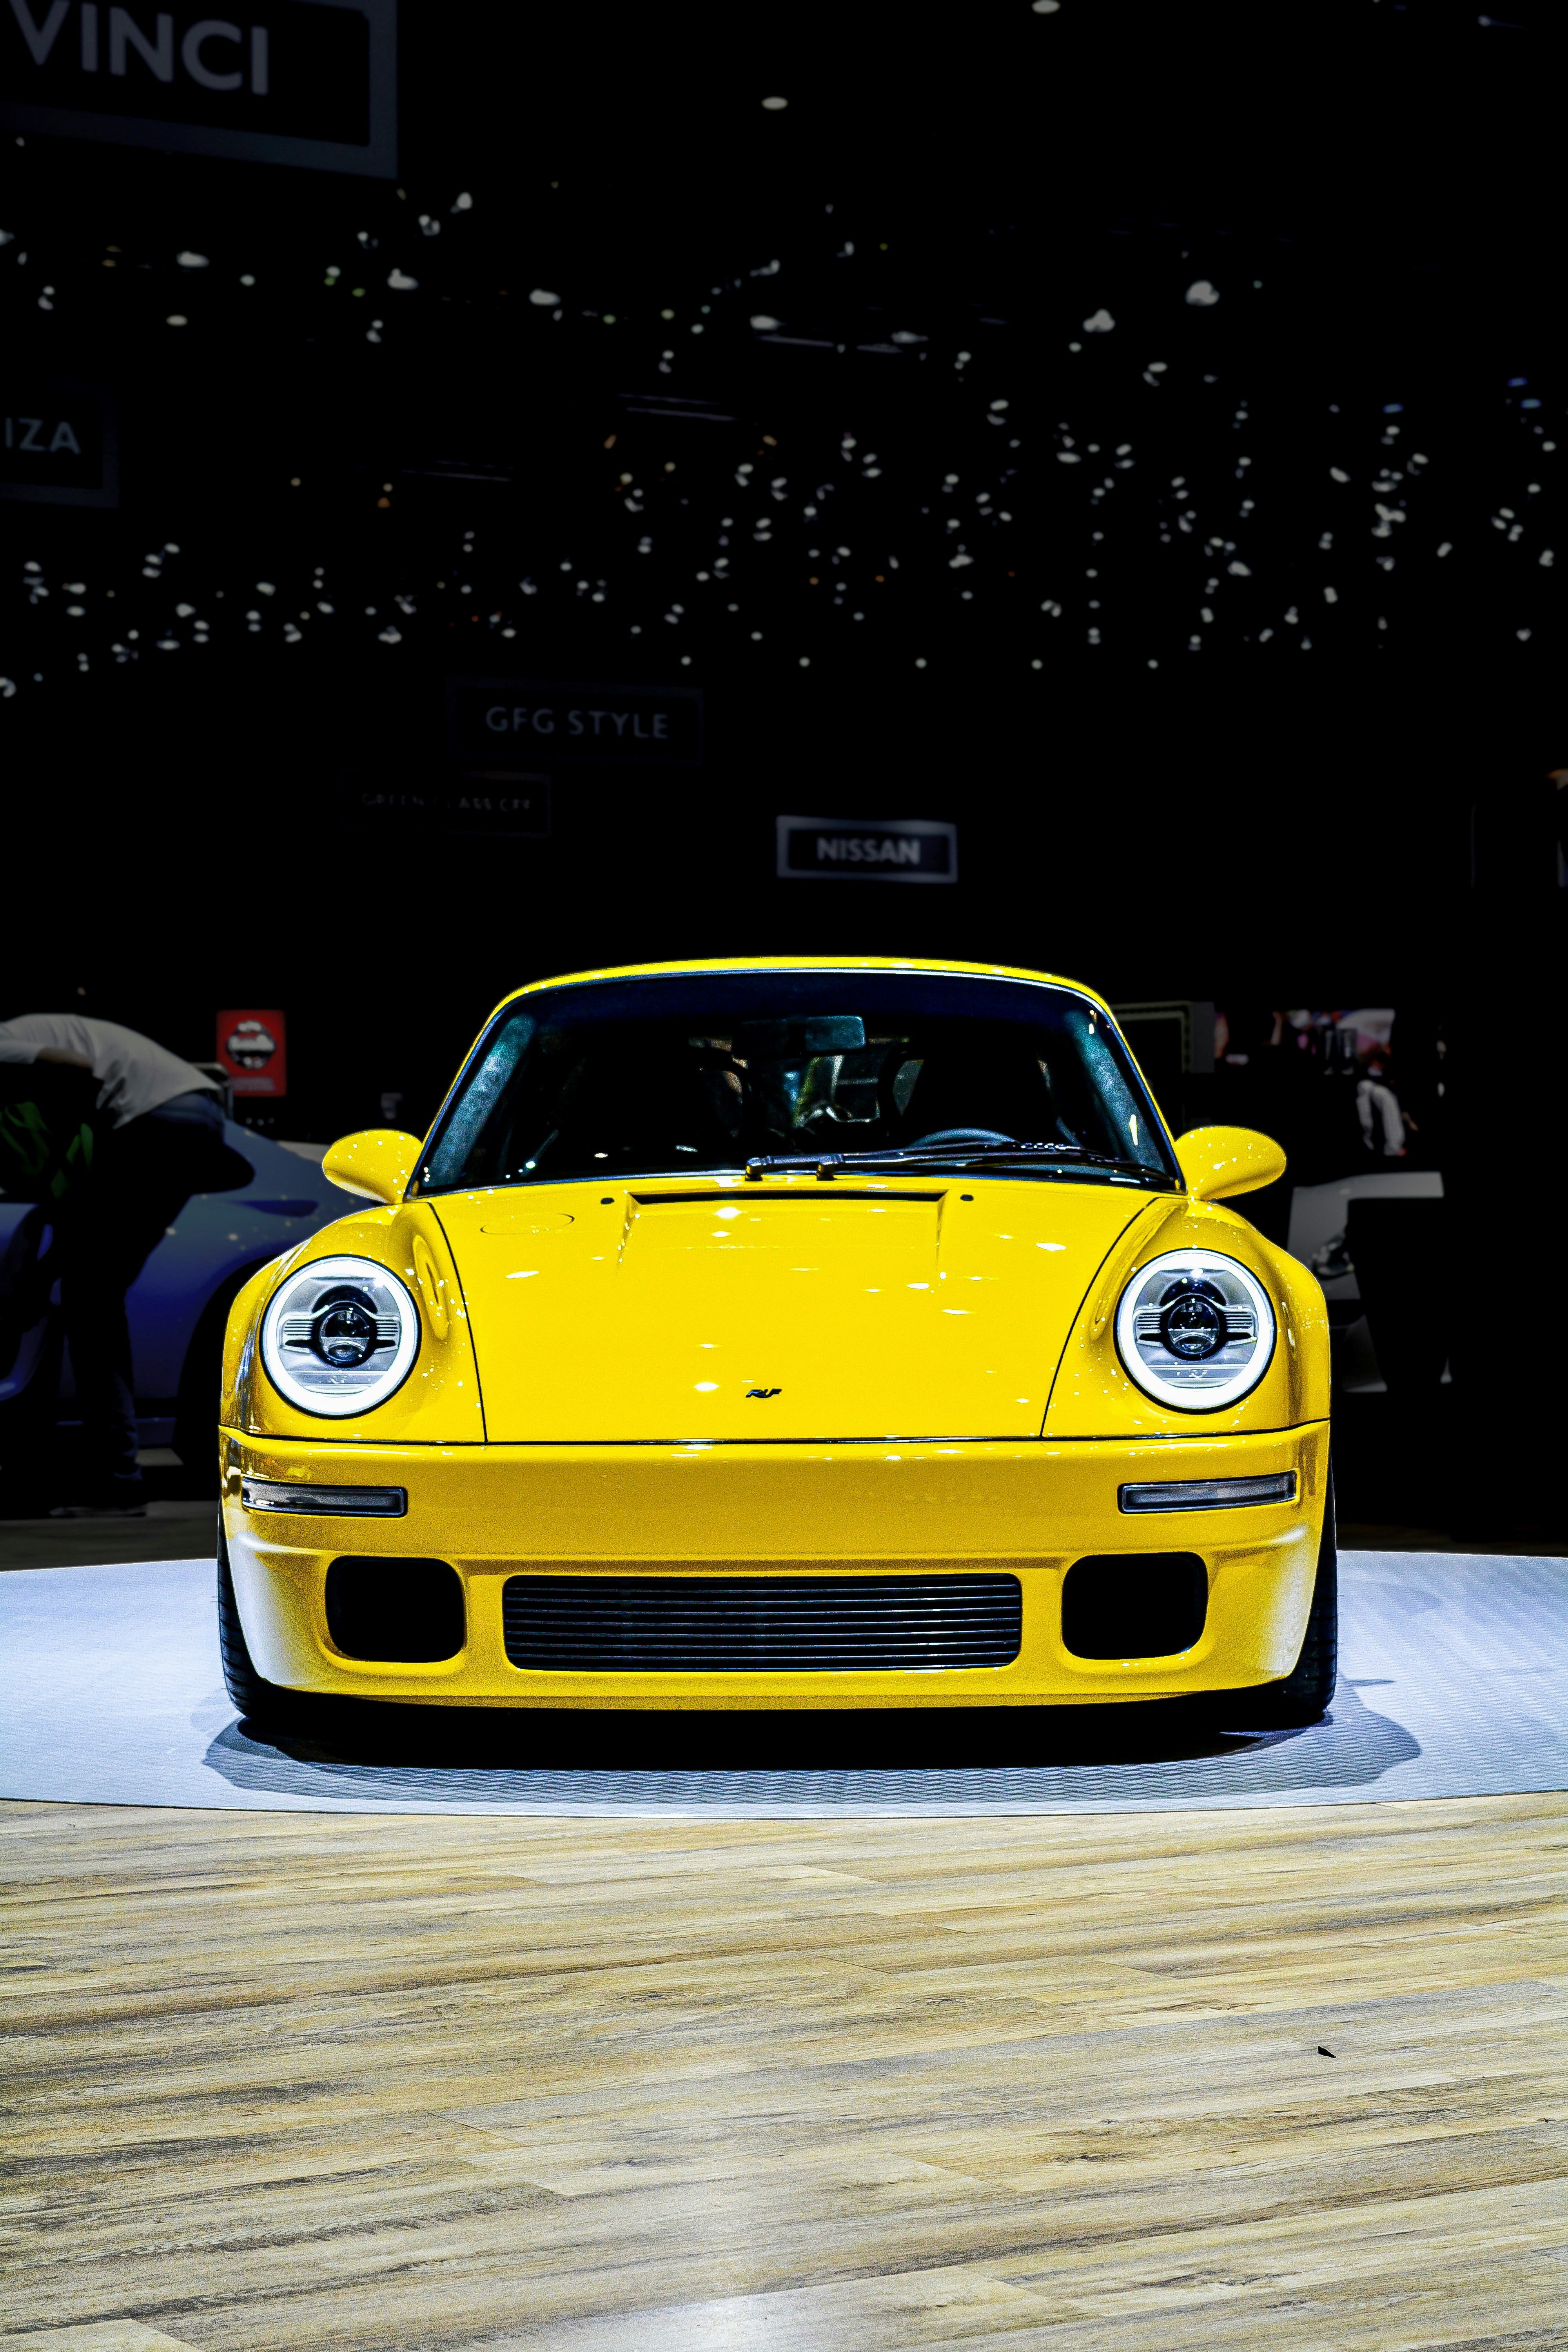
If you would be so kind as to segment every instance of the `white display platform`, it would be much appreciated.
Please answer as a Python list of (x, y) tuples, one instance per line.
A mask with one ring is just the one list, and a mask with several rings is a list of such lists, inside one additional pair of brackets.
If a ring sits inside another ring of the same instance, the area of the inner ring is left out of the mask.
[(213, 1563), (196, 1560), (13, 1571), (0, 1578), (0, 1798), (133, 1805), (413, 1812), (809, 1817), (1209, 1809), (1442, 1798), (1568, 1789), (1568, 1559), (1361, 1550), (1342, 1555), (1342, 1684), (1330, 1719), (1306, 1732), (1208, 1737), (1160, 1710), (1122, 1708), (841, 1716), (429, 1715), (385, 1710), (321, 1747), (262, 1745), (240, 1729), (218, 1674)]

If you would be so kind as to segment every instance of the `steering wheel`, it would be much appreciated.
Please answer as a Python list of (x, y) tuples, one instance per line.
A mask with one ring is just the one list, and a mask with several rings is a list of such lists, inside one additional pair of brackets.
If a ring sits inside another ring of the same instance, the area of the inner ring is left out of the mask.
[(1016, 1139), (1012, 1137), (996, 1130), (975, 1127), (950, 1129), (924, 1135), (911, 1140), (904, 1149), (913, 1149), (919, 1146), (974, 1143), (1012, 1144)]

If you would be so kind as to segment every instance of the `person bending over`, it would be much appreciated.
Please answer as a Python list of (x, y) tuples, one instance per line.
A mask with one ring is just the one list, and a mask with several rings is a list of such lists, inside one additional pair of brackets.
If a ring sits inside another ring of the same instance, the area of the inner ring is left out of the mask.
[(83, 1497), (64, 1503), (57, 1515), (143, 1512), (146, 1499), (141, 1473), (126, 1293), (193, 1192), (202, 1189), (224, 1145), (222, 1104), (214, 1081), (149, 1038), (119, 1024), (77, 1014), (33, 1013), (0, 1022), (0, 1064), (56, 1064), (91, 1074), (98, 1086), (99, 1130), (109, 1129), (87, 1182), (60, 1208), (61, 1300), (81, 1416), (86, 1483)]

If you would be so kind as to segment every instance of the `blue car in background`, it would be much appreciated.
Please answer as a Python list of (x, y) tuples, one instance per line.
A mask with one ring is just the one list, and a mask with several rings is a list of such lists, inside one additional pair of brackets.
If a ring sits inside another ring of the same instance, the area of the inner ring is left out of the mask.
[[(191, 1197), (127, 1294), (140, 1442), (144, 1448), (173, 1447), (188, 1469), (216, 1486), (216, 1430), (223, 1339), (229, 1306), (240, 1288), (258, 1268), (344, 1213), (350, 1199), (324, 1178), (315, 1148), (292, 1149), (227, 1119), (224, 1142), (252, 1171), (248, 1183)], [(19, 1455), (77, 1422), (75, 1394), (62, 1334), (57, 1286), (43, 1315), (17, 1338), (13, 1360), (0, 1376), (0, 1467), (12, 1472)], [(8, 1194), (0, 1198), (0, 1260), (4, 1258), (37, 1202)], [(58, 1401), (49, 1413), (49, 1391), (58, 1379)]]

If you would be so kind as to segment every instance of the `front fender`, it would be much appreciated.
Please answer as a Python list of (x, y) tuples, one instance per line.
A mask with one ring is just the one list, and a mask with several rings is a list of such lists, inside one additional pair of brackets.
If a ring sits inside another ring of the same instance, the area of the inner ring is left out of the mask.
[[(226, 1341), (223, 1413), (225, 1428), (252, 1436), (313, 1439), (335, 1444), (413, 1443), (477, 1444), (485, 1442), (482, 1405), (465, 1305), (439, 1223), (426, 1204), (417, 1202), (394, 1209), (370, 1210), (342, 1219), (261, 1271), (240, 1294), (231, 1313)], [(282, 1279), (313, 1260), (339, 1255), (364, 1255), (396, 1274), (416, 1302), (420, 1322), (420, 1347), (409, 1377), (393, 1396), (356, 1419), (313, 1417), (280, 1396), (265, 1375), (258, 1344), (261, 1317)]]
[[(1237, 1211), (1187, 1198), (1177, 1213), (1160, 1221), (1087, 1297), (1062, 1356), (1042, 1429), (1047, 1438), (1170, 1437), (1190, 1441), (1207, 1433), (1218, 1437), (1294, 1427), (1328, 1418), (1330, 1407), (1330, 1345), (1327, 1310), (1321, 1286), (1307, 1268), (1268, 1242)], [(1275, 1310), (1279, 1335), (1270, 1365), (1256, 1389), (1228, 1407), (1207, 1412), (1173, 1410), (1145, 1395), (1122, 1367), (1114, 1335), (1116, 1307), (1126, 1286), (1152, 1258), (1187, 1246), (1218, 1250), (1237, 1260), (1261, 1283)]]

